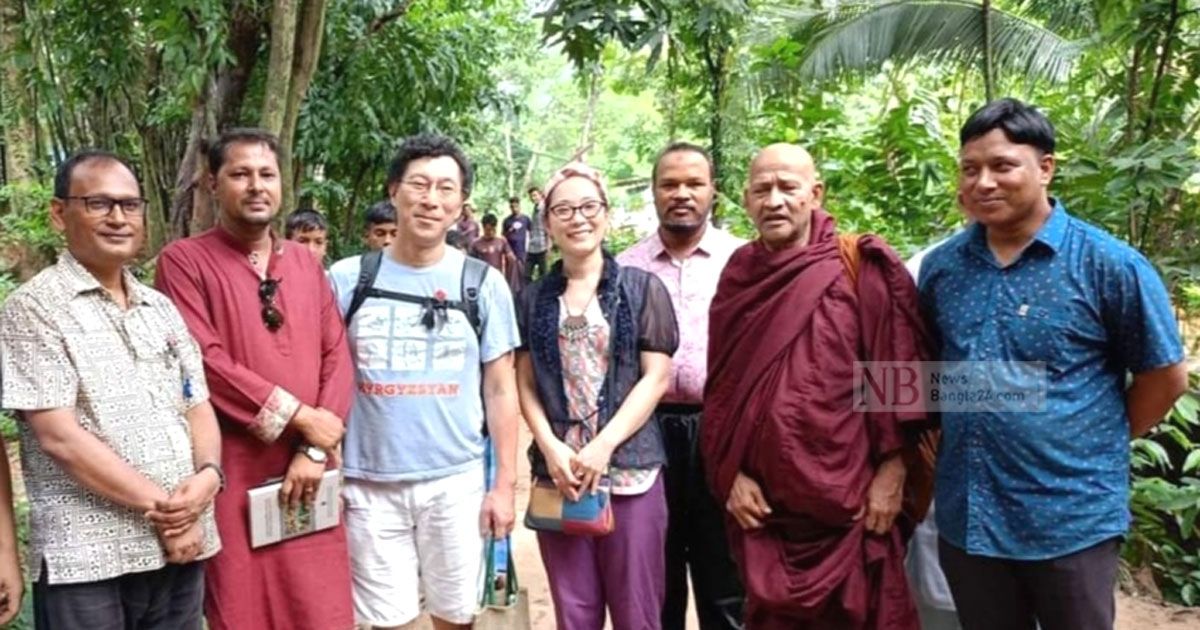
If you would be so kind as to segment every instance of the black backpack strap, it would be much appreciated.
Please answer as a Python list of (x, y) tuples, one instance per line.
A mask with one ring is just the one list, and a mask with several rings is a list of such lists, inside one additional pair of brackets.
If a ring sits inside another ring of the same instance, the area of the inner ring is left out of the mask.
[(360, 257), (360, 271), (350, 304), (344, 316), (344, 321), (348, 327), (354, 315), (366, 300), (381, 266), (383, 251), (368, 252)]
[(482, 340), (483, 324), (479, 304), (482, 285), (490, 267), (485, 261), (471, 257), (467, 257), (464, 262), (462, 273), (460, 289), (461, 294), (460, 301), (462, 309), (475, 332), (477, 339)]

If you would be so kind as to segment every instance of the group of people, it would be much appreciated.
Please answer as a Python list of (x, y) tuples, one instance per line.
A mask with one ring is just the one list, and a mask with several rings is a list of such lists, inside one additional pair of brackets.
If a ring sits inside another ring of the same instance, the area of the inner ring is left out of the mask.
[[(917, 280), (880, 237), (840, 234), (815, 161), (797, 144), (767, 145), (751, 159), (743, 204), (759, 235), (747, 243), (712, 225), (716, 174), (704, 148), (676, 142), (659, 153), (650, 176), (659, 229), (616, 258), (604, 248), (611, 201), (601, 173), (583, 163), (566, 164), (538, 191), (528, 253), (556, 248), (562, 257), (515, 296), (499, 270), (480, 265), (446, 242), (475, 183), (470, 161), (452, 140), (429, 134), (406, 139), (389, 167), (387, 207), (372, 207), (364, 237), (382, 253), (346, 258), (324, 272), (317, 257), (270, 230), (281, 199), (277, 141), (259, 129), (226, 130), (208, 150), (208, 185), (220, 210), (217, 228), (170, 244), (159, 254), (153, 290), (125, 269), (143, 246), (146, 204), (131, 166), (112, 152), (83, 151), (61, 164), (49, 213), (68, 243), (58, 262), (13, 292), (0, 311), (0, 406), (19, 412), (23, 466), (31, 509), (29, 561), (39, 628), (201, 628), (322, 630), (403, 627), (426, 609), (439, 630), (471, 627), (485, 538), (506, 538), (514, 526), (518, 424), (529, 426), (533, 481), (571, 507), (603, 496), (613, 519), (602, 536), (541, 529), (536, 533), (560, 629), (683, 629), (690, 587), (701, 628), (910, 630), (921, 627), (905, 556), (925, 554), (921, 567), (945, 577), (963, 629), (1112, 628), (1118, 544), (1128, 526), (1129, 438), (1149, 431), (1187, 386), (1183, 350), (1165, 286), (1143, 255), (1071, 214), (1049, 191), (1056, 166), (1054, 128), (1036, 108), (1005, 98), (975, 111), (960, 132), (958, 201), (969, 224), (923, 257)], [(1025, 411), (860, 405), (856, 375), (868, 365), (915, 365), (933, 361), (1039, 365), (1044, 404)], [(326, 469), (343, 471), (343, 525), (253, 550), (248, 535), (247, 490), (282, 475), (280, 502), (293, 509), (312, 503)], [(908, 542), (923, 512), (909, 483), (936, 448), (935, 509), (921, 526), (937, 548)], [(19, 607), (20, 585), (12, 581), (11, 505), (0, 511), (0, 606)], [(484, 484), (486, 440), (496, 452), (494, 481)], [(301, 215), (287, 229), (303, 236), (317, 224)]]
[[(487, 263), (500, 271), (515, 296), (526, 284), (545, 274), (549, 247), (544, 224), (541, 219), (543, 209), (541, 189), (530, 186), (528, 193), (534, 209), (531, 217), (523, 214), (519, 197), (509, 197), (510, 214), (501, 223), (494, 214), (488, 213), (476, 221), (471, 203), (464, 202), (458, 219), (446, 234), (447, 244)], [(305, 247), (323, 264), (328, 253), (329, 227), (327, 219), (319, 211), (303, 208), (292, 212), (286, 216), (284, 237)], [(395, 210), (390, 200), (383, 200), (371, 206), (366, 212), (363, 243), (368, 251), (379, 251), (389, 247), (397, 232)]]

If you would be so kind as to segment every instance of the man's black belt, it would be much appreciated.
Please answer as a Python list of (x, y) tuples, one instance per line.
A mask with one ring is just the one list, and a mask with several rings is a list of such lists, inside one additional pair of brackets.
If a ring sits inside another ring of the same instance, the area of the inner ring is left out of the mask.
[(659, 403), (654, 412), (659, 413), (673, 415), (686, 415), (703, 413), (703, 405), (691, 403)]

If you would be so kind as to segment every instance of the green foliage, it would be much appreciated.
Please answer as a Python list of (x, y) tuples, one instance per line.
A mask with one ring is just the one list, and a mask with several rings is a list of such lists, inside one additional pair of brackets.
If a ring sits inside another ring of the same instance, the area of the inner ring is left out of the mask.
[[(1178, 401), (1166, 419), (1146, 436), (1132, 441), (1132, 480), (1130, 505), (1134, 523), (1121, 555), (1132, 566), (1149, 566), (1165, 599), (1191, 606), (1200, 605), (1200, 533), (1197, 529), (1197, 520), (1200, 516), (1200, 398), (1193, 390)], [(1200, 374), (1193, 374), (1193, 386), (1200, 381)]]
[[(62, 245), (62, 236), (51, 225), (48, 209), (52, 191), (48, 188), (29, 181), (0, 186), (0, 208), (8, 207), (8, 212), (0, 212), (0, 273), (20, 268), (27, 273), (34, 271), (54, 259)], [(4, 281), (0, 281), (1, 289)]]
[[(799, 80), (824, 80), (848, 71), (881, 70), (884, 62), (905, 63), (920, 60), (969, 67), (982, 65), (984, 34), (980, 3), (961, 0), (919, 0), (915, 1), (857, 2), (837, 4), (830, 11), (814, 12), (783, 9), (778, 11), (793, 29), (792, 40), (806, 43), (797, 68)], [(1064, 81), (1083, 46), (1018, 15), (993, 8), (990, 20), (994, 61), (998, 67), (1032, 80)]]
[(467, 144), (492, 132), (497, 113), (517, 108), (500, 84), (504, 77), (496, 71), (503, 63), (526, 58), (537, 42), (530, 22), (520, 16), (525, 6), (515, 0), (441, 1), (412, 3), (401, 19), (380, 22), (393, 3), (332, 0), (328, 11), (325, 50), (298, 123), (295, 155), (301, 163), (321, 166), (321, 177), (308, 180), (300, 194), (311, 197), (332, 220), (337, 255), (351, 251), (357, 246), (364, 209), (382, 198), (386, 169), (400, 140), (420, 131), (443, 132)]

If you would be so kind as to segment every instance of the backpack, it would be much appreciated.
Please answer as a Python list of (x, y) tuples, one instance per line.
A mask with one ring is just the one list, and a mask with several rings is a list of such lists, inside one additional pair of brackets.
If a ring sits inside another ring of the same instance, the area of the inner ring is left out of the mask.
[(438, 309), (452, 309), (464, 312), (478, 340), (482, 338), (483, 325), (479, 310), (479, 297), (482, 284), (486, 276), (489, 266), (486, 262), (470, 257), (465, 258), (460, 281), (460, 300), (439, 299), (435, 297), (421, 296), (378, 289), (373, 286), (382, 262), (383, 251), (374, 251), (363, 255), (360, 261), (360, 273), (344, 318), (345, 323), (348, 327), (354, 315), (369, 297), (374, 297), (411, 303), (423, 306), (428, 314)]

